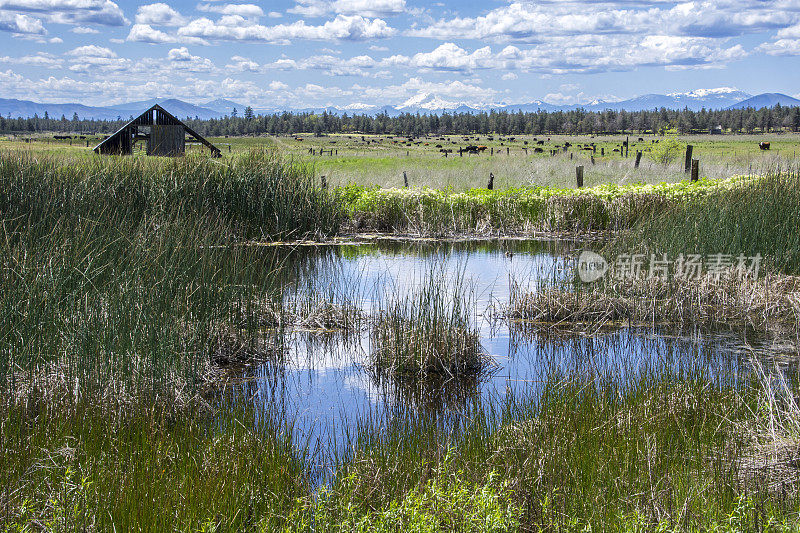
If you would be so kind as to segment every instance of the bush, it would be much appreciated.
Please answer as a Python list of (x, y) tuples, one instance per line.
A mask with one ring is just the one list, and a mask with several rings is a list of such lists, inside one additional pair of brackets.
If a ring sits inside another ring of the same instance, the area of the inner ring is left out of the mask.
[(670, 165), (680, 154), (686, 146), (673, 137), (667, 137), (653, 146), (649, 155), (652, 160), (666, 167)]

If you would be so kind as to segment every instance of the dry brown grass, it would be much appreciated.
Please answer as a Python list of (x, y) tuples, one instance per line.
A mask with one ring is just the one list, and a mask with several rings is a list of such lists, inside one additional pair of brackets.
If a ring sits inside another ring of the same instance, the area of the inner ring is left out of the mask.
[(632, 278), (617, 282), (610, 281), (595, 285), (583, 285), (575, 289), (559, 286), (524, 292), (517, 286), (513, 287), (511, 301), (506, 313), (509, 318), (544, 323), (555, 326), (566, 325), (573, 327), (581, 324), (592, 329), (610, 322), (622, 322), (630, 324), (655, 324), (714, 325), (730, 324), (747, 325), (759, 330), (769, 331), (779, 329), (800, 335), (800, 277), (769, 274), (756, 280), (727, 275), (718, 280), (706, 276), (696, 280), (677, 278), (668, 280), (657, 278), (650, 279)]

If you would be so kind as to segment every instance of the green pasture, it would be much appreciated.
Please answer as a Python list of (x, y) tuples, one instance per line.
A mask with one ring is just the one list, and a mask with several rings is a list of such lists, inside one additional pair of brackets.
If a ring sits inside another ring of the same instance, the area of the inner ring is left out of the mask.
[[(334, 186), (353, 184), (363, 186), (404, 187), (404, 171), (411, 187), (419, 186), (460, 191), (487, 186), (490, 174), (494, 175), (494, 188), (499, 189), (532, 185), (564, 188), (575, 186), (575, 167), (584, 166), (584, 185), (676, 182), (685, 178), (683, 152), (686, 143), (693, 145), (693, 158), (700, 160), (700, 175), (713, 179), (723, 179), (735, 174), (754, 174), (779, 166), (791, 166), (800, 155), (800, 134), (774, 133), (762, 135), (696, 135), (676, 136), (642, 135), (550, 136), (450, 135), (409, 138), (403, 136), (344, 134), (317, 136), (306, 134), (291, 136), (233, 137), (210, 138), (222, 151), (224, 157), (237, 157), (255, 148), (277, 148), (284, 156), (313, 164), (316, 178), (326, 177), (327, 183)], [(88, 135), (85, 139), (57, 140), (51, 135), (0, 137), (0, 149), (77, 157), (92, 157), (91, 148), (102, 138)], [(682, 146), (681, 153), (666, 165), (654, 161), (651, 155), (658, 144), (675, 139)], [(459, 155), (458, 150), (469, 145), (487, 146), (483, 153)], [(188, 145), (187, 153), (204, 153), (199, 145)], [(637, 151), (643, 152), (639, 168), (634, 168)], [(760, 141), (770, 142), (770, 150), (760, 150)], [(594, 150), (582, 149), (593, 142)], [(623, 144), (627, 139), (630, 143), (627, 152)], [(446, 157), (442, 149), (452, 150)]]

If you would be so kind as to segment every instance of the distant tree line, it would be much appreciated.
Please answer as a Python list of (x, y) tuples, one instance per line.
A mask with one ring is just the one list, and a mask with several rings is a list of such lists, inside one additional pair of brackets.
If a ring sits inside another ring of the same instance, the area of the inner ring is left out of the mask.
[[(496, 133), (505, 135), (540, 134), (662, 133), (673, 130), (682, 133), (707, 133), (720, 126), (723, 132), (742, 133), (762, 133), (780, 131), (800, 131), (800, 108), (777, 105), (771, 108), (700, 111), (662, 109), (632, 112), (609, 110), (598, 112), (584, 110), (521, 112), (496, 111), (468, 113), (418, 114), (406, 113), (392, 117), (387, 114), (369, 115), (355, 115), (328, 113), (299, 113), (287, 112), (258, 116), (248, 107), (241, 116), (235, 112), (223, 118), (205, 120), (186, 118), (186, 124), (204, 136), (230, 136), (266, 134), (287, 135), (302, 133), (326, 134), (341, 133), (384, 134), (416, 136), (430, 134), (479, 134)], [(0, 117), (0, 133), (66, 132), (85, 134), (106, 134), (114, 132), (128, 120), (81, 120), (78, 116), (53, 118), (46, 115), (42, 117), (20, 118)]]

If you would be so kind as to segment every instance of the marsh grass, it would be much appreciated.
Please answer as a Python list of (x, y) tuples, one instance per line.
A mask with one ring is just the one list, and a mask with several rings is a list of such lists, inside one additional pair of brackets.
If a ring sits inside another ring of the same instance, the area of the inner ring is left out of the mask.
[(751, 256), (758, 254), (765, 258), (765, 266), (774, 271), (795, 275), (800, 271), (800, 209), (800, 171), (794, 167), (773, 167), (758, 178), (745, 186), (710, 190), (704, 195), (690, 196), (663, 209), (641, 218), (632, 227), (631, 235), (619, 240), (617, 249), (635, 250), (647, 247), (675, 257), (679, 254), (709, 254), (722, 253)]
[(34, 411), (22, 405), (5, 406), (0, 437), (0, 515), (3, 531), (239, 531), (257, 528), (267, 532), (286, 525), (286, 511), (310, 493), (305, 458), (290, 441), (291, 433), (268, 419), (245, 413), (216, 417), (202, 411), (175, 410), (162, 403), (138, 405), (135, 409), (116, 409), (105, 401), (100, 405), (84, 400), (74, 403), (47, 402)]
[(765, 487), (771, 493), (779, 496), (788, 493), (796, 493), (800, 487), (800, 408), (798, 404), (796, 375), (788, 374), (776, 365), (770, 368), (754, 357), (750, 362), (756, 374), (759, 384), (757, 400), (750, 425), (751, 442), (738, 459), (740, 474), (743, 483)]
[(800, 335), (800, 278), (789, 276), (767, 274), (757, 279), (747, 276), (741, 276), (732, 270), (717, 278), (707, 275), (694, 279), (682, 277), (660, 278), (632, 277), (617, 281), (610, 280), (592, 284), (571, 283), (543, 284), (533, 290), (522, 289), (518, 283), (512, 281), (510, 299), (506, 314), (509, 318), (541, 323), (545, 325), (594, 330), (608, 323), (645, 324), (669, 324), (687, 326), (748, 326), (756, 330), (781, 332), (794, 337)]
[(284, 263), (278, 252), (235, 245), (251, 238), (281, 238), (328, 234), (336, 230), (337, 209), (331, 196), (311, 183), (308, 169), (269, 153), (254, 153), (228, 164), (191, 157), (173, 161), (152, 161), (112, 157), (81, 161), (59, 160), (15, 154), (0, 154), (0, 195), (2, 268), (0, 282), (0, 386), (5, 394), (21, 394), (35, 386), (44, 391), (59, 382), (69, 394), (135, 398), (165, 394), (174, 398), (189, 399), (221, 351), (245, 353), (220, 344), (220, 332), (233, 325), (238, 337), (257, 334), (258, 325), (251, 315), (241, 324), (241, 301), (281, 301), (279, 288)]
[(687, 181), (649, 185), (639, 183), (622, 186), (607, 184), (585, 189), (562, 189), (543, 187), (524, 187), (500, 190), (472, 189), (462, 193), (424, 188), (398, 189), (366, 188), (351, 186), (341, 188), (337, 192), (349, 218), (350, 229), (354, 231), (407, 232), (428, 235), (520, 233), (548, 232), (552, 233), (586, 235), (596, 232), (617, 232), (635, 227), (640, 221), (652, 219), (667, 211), (671, 206), (685, 202), (692, 196), (706, 196), (712, 191), (738, 188), (745, 189), (752, 178), (738, 176), (723, 181), (703, 180), (693, 183)]
[(443, 268), (433, 266), (420, 285), (407, 294), (391, 296), (381, 304), (374, 317), (371, 333), (371, 365), (376, 372), (406, 380), (425, 380), (429, 378), (452, 379), (480, 374), (486, 370), (488, 362), (480, 343), (480, 338), (474, 319), (475, 311), (473, 303), (465, 289), (462, 275), (449, 273)]

